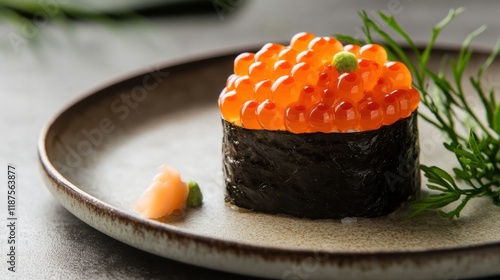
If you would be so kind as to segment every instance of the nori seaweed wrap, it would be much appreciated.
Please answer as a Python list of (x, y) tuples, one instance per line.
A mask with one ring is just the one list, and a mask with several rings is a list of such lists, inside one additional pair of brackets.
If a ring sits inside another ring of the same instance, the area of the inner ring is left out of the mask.
[(265, 45), (256, 53), (242, 53), (234, 60), (234, 74), (230, 75), (219, 98), (223, 129), (223, 164), (227, 202), (240, 207), (267, 213), (277, 213), (310, 218), (376, 217), (390, 213), (411, 197), (417, 196), (420, 186), (418, 132), (417, 125), (419, 93), (412, 85), (411, 73), (402, 62), (388, 60), (386, 50), (376, 43), (362, 46), (346, 45), (331, 37), (320, 37), (304, 32), (295, 35), (288, 46), (271, 43)]
[(415, 112), (408, 118), (402, 119), (389, 126), (384, 126), (377, 130), (351, 133), (311, 133), (298, 135), (285, 131), (251, 130), (235, 125), (223, 120), (223, 163), (226, 191), (226, 201), (240, 207), (267, 213), (278, 213), (317, 219), (322, 218), (373, 217), (385, 215), (393, 211), (412, 196), (416, 196), (420, 188), (418, 133), (417, 126), (417, 113)]

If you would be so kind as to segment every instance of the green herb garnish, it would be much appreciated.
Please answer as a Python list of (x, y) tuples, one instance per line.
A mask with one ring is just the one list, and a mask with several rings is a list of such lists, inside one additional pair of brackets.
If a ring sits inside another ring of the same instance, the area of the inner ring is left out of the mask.
[[(348, 36), (336, 35), (336, 37), (348, 43), (361, 44), (373, 42), (372, 35), (380, 36), (391, 60), (399, 60), (407, 65), (414, 77), (414, 86), (421, 93), (421, 104), (425, 106), (427, 113), (420, 110), (419, 115), (425, 120), (440, 130), (447, 137), (443, 146), (457, 158), (457, 165), (451, 173), (439, 167), (422, 165), (421, 168), (428, 180), (427, 186), (436, 193), (414, 201), (411, 205), (412, 212), (407, 218), (412, 218), (427, 210), (440, 209), (439, 213), (448, 218), (459, 217), (461, 211), (470, 199), (483, 196), (490, 197), (495, 205), (500, 206), (500, 105), (497, 101), (493, 87), (487, 88), (482, 81), (484, 73), (498, 56), (500, 49), (500, 40), (496, 45), (490, 55), (478, 70), (476, 76), (464, 77), (464, 71), (470, 60), (472, 53), (470, 46), (475, 37), (485, 30), (484, 26), (471, 33), (464, 41), (456, 58), (441, 58), (441, 69), (437, 72), (428, 68), (427, 64), (436, 41), (442, 31), (464, 8), (450, 10), (449, 14), (433, 28), (431, 39), (424, 49), (419, 48), (393, 17), (380, 12), (378, 13), (384, 24), (399, 36), (407, 43), (409, 50), (402, 48), (391, 35), (385, 31), (383, 26), (372, 19), (363, 11), (359, 13), (363, 21), (363, 27), (366, 43)], [(469, 100), (471, 96), (479, 97), (481, 109), (474, 110)], [(458, 201), (454, 209), (446, 212), (440, 208)], [(468, 81), (474, 90), (466, 93), (463, 86)], [(452, 73), (451, 78), (444, 76), (446, 72)], [(462, 182), (464, 187), (457, 185), (457, 181)]]

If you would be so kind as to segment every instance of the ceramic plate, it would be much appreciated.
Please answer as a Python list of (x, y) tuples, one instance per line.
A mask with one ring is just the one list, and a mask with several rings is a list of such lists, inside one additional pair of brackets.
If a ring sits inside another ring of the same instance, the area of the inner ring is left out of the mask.
[[(354, 223), (343, 223), (339, 220), (310, 220), (240, 211), (225, 205), (221, 166), (221, 124), (217, 104), (218, 95), (231, 71), (235, 54), (227, 54), (148, 70), (88, 94), (58, 114), (46, 127), (42, 133), (39, 145), (40, 161), (48, 188), (64, 207), (87, 224), (120, 241), (153, 254), (204, 267), (248, 275), (289, 279), (371, 279), (458, 278), (500, 274), (500, 209), (487, 200), (476, 199), (465, 209), (460, 220), (449, 221), (434, 213), (429, 213), (408, 222), (402, 222), (401, 218), (409, 212), (405, 207), (386, 217), (358, 220)], [(175, 216), (161, 220), (148, 220), (137, 215), (131, 207), (134, 201), (146, 188), (161, 164), (168, 164), (180, 170), (184, 180), (198, 180), (204, 194), (204, 205), (198, 209), (189, 209), (184, 216)], [(444, 164), (455, 160), (443, 152), (439, 135), (420, 122), (422, 156), (421, 161), (428, 164)]]

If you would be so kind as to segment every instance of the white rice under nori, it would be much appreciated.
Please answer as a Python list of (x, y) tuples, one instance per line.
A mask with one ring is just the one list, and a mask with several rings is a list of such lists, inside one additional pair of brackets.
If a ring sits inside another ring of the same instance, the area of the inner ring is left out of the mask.
[(417, 111), (410, 116), (388, 126), (384, 126), (377, 130), (351, 133), (313, 133), (295, 134), (285, 131), (251, 130), (240, 127), (223, 120), (223, 163), (226, 191), (226, 201), (238, 206), (260, 212), (286, 214), (300, 217), (315, 218), (373, 217), (385, 215), (393, 211), (412, 196), (416, 196), (420, 188), (419, 153), (417, 119)]

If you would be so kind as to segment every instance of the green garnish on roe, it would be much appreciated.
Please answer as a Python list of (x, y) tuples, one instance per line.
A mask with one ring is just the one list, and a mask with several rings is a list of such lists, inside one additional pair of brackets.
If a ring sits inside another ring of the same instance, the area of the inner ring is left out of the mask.
[(198, 183), (193, 181), (188, 181), (187, 184), (189, 188), (189, 193), (186, 201), (186, 205), (193, 208), (198, 207), (202, 205), (203, 196), (199, 186)]
[(339, 73), (346, 73), (355, 71), (358, 67), (358, 63), (357, 58), (354, 54), (346, 51), (341, 51), (334, 55), (332, 63), (333, 65)]

